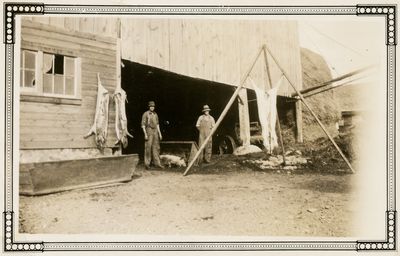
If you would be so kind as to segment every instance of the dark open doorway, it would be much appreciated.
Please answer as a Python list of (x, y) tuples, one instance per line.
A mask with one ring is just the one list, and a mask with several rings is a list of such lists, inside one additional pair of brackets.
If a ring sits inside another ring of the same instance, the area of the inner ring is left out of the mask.
[[(160, 119), (160, 127), (162, 131), (164, 140), (193, 141), (198, 141), (198, 134), (195, 124), (201, 112), (203, 105), (208, 104), (212, 110), (210, 114), (217, 120), (235, 90), (235, 86), (185, 76), (150, 66), (124, 60), (123, 61), (124, 66), (121, 72), (121, 82), (122, 88), (126, 91), (128, 103), (126, 104), (126, 108), (128, 123), (128, 130), (134, 137), (133, 139), (129, 138), (128, 147), (123, 150), (123, 154), (136, 153), (142, 157), (144, 146), (144, 140), (143, 133), (140, 126), (142, 115), (148, 108), (148, 101), (153, 100), (156, 104), (156, 111)], [(238, 104), (233, 104), (217, 131), (213, 137), (213, 149), (214, 153), (219, 152), (218, 146), (228, 136), (238, 142)], [(278, 97), (278, 111), (281, 118), (281, 122), (287, 123), (287, 116), (291, 114), (294, 104), (288, 104), (285, 97)], [(257, 105), (255, 101), (249, 101), (250, 121), (258, 121)], [(249, 99), (255, 99), (254, 91), (247, 90)]]
[[(121, 82), (122, 88), (126, 91), (128, 103), (126, 105), (128, 124), (128, 128), (134, 138), (129, 140), (128, 148), (124, 149), (123, 153), (137, 153), (142, 156), (144, 145), (144, 140), (142, 131), (140, 125), (142, 114), (148, 109), (147, 105), (150, 100), (156, 101), (156, 111), (160, 119), (160, 127), (162, 131), (164, 140), (177, 140), (181, 141), (188, 140), (197, 141), (198, 135), (195, 124), (201, 112), (203, 105), (208, 104), (212, 110), (210, 114), (217, 120), (224, 107), (229, 100), (234, 91), (234, 87), (224, 84), (184, 76), (153, 67), (137, 63), (124, 60), (121, 75)], [(237, 104), (234, 104), (215, 135), (213, 144), (217, 145), (219, 137), (226, 134), (233, 136), (235, 125), (238, 121)]]

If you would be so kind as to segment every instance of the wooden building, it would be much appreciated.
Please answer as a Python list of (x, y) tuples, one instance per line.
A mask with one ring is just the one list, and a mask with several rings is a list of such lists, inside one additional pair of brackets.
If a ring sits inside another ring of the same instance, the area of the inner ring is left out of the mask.
[[(93, 137), (83, 138), (90, 128), (94, 120), (97, 90), (97, 73), (100, 73), (101, 82), (111, 95), (120, 83), (121, 59), (148, 65), (186, 76), (237, 86), (242, 77), (263, 44), (266, 44), (297, 87), (302, 88), (300, 53), (296, 21), (285, 21), (250, 19), (189, 19), (184, 17), (162, 18), (137, 17), (133, 18), (93, 17), (22, 17), (21, 34), (20, 135), (20, 162), (28, 162), (93, 157), (104, 155), (120, 154), (119, 147), (114, 144), (116, 140), (115, 127), (115, 113), (113, 101), (110, 100), (108, 135), (105, 151), (102, 153), (97, 150)], [(260, 57), (251, 75), (254, 82), (260, 86), (268, 86), (264, 60)], [(281, 72), (269, 56), (273, 85), (280, 78)], [(290, 94), (294, 91), (285, 80), (279, 91), (280, 95)]]

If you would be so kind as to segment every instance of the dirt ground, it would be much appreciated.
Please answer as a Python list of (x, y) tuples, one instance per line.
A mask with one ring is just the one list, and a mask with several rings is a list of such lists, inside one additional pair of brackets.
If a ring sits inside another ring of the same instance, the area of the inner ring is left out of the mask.
[(241, 158), (232, 156), (215, 156), (212, 164), (195, 169), (190, 175), (183, 177), (183, 169), (145, 170), (139, 165), (136, 171), (137, 176), (130, 182), (113, 186), (71, 191), (36, 197), (20, 196), (20, 233), (61, 233), (65, 234), (82, 233), (160, 235), (222, 235), (271, 236), (350, 236), (355, 194), (352, 188), (353, 176), (345, 174), (341, 171), (333, 172), (298, 170), (290, 172), (284, 171), (263, 171), (241, 164)]

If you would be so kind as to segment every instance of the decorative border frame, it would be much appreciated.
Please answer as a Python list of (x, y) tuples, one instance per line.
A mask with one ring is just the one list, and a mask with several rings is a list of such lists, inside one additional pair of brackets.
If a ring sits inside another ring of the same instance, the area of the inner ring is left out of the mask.
[[(395, 104), (396, 60), (396, 53), (397, 37), (396, 33), (397, 5), (367, 5), (345, 6), (187, 6), (145, 5), (114, 6), (106, 5), (80, 5), (32, 3), (22, 3), (4, 2), (4, 29), (3, 42), (5, 46), (5, 120), (4, 209), (3, 215), (4, 223), (4, 252), (27, 251), (165, 251), (302, 251), (333, 251), (396, 250), (396, 225), (395, 152), (395, 138), (396, 108)], [(386, 237), (380, 241), (317, 241), (237, 242), (100, 242), (75, 242), (15, 241), (14, 237), (13, 186), (13, 122), (14, 104), (13, 98), (14, 88), (13, 71), (14, 60), (15, 16), (26, 14), (32, 15), (59, 14), (94, 15), (98, 14), (117, 15), (361, 15), (371, 15), (386, 18), (387, 72), (387, 200), (386, 223)]]

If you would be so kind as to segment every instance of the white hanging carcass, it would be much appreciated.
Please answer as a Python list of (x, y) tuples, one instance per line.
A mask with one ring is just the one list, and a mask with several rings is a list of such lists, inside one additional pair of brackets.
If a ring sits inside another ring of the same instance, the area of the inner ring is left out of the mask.
[(90, 130), (84, 137), (86, 138), (94, 134), (95, 136), (95, 141), (97, 146), (100, 150), (104, 149), (106, 143), (108, 124), (108, 120), (109, 98), (109, 94), (107, 90), (102, 86), (100, 79), (99, 73), (97, 74), (98, 82), (98, 86), (97, 97), (95, 117), (94, 122)]
[(276, 108), (277, 93), (282, 81), (282, 76), (275, 87), (267, 91), (263, 88), (258, 87), (251, 79), (251, 81), (256, 94), (258, 111), (261, 128), (262, 130), (263, 144), (266, 150), (271, 153), (274, 148), (278, 146), (278, 142), (275, 128), (277, 117), (277, 106)]
[(128, 143), (127, 135), (128, 136), (132, 138), (134, 137), (128, 132), (127, 125), (127, 120), (125, 106), (125, 102), (127, 102), (126, 97), (127, 99), (126, 92), (121, 88), (117, 88), (114, 93), (114, 100), (116, 108), (116, 114), (115, 127), (117, 138), (118, 139), (115, 144), (117, 144), (121, 143), (121, 145), (125, 148), (127, 147)]

